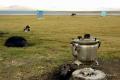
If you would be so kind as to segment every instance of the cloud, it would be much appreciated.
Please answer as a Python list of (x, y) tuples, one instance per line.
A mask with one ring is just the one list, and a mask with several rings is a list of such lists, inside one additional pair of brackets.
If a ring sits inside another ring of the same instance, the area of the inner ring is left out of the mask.
[(33, 8), (25, 6), (11, 5), (13, 6), (0, 6), (0, 10), (33, 10)]
[(1, 9), (6, 9), (15, 10), (19, 10), (23, 9), (27, 10), (34, 9), (49, 10), (59, 10), (57, 11), (62, 10), (63, 12), (63, 10), (67, 11), (71, 10), (72, 11), (80, 11), (85, 10), (83, 11), (87, 10), (85, 11), (101, 10), (106, 9), (104, 10), (109, 9), (119, 9), (120, 7), (120, 0), (0, 0), (0, 5), (4, 6), (8, 6), (4, 8), (5, 7), (1, 7)]

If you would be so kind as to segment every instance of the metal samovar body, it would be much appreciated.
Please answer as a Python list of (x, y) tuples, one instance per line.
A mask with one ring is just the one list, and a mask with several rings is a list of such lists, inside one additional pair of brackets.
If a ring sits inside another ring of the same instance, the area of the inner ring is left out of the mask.
[(80, 37), (76, 38), (71, 41), (72, 47), (72, 53), (75, 59), (75, 61), (83, 62), (87, 62), (96, 61), (97, 59), (97, 51), (100, 46), (100, 41), (96, 38), (91, 37), (90, 34), (86, 34), (85, 33), (84, 38)]

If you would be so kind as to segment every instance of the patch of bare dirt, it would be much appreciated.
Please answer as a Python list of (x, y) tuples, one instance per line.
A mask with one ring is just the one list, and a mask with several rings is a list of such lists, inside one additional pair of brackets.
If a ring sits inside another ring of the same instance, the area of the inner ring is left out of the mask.
[(102, 61), (100, 61), (100, 65), (99, 68), (107, 74), (108, 78), (108, 80), (120, 80), (120, 59), (113, 59), (115, 60)]
[[(24, 80), (69, 80), (70, 76), (74, 70), (73, 68), (70, 72), (69, 69), (71, 69), (70, 64), (65, 64), (61, 66), (59, 66), (61, 67), (57, 69), (52, 72), (47, 73), (42, 75), (41, 77), (41, 75), (37, 75), (31, 76), (28, 78)], [(115, 59), (113, 60), (99, 60), (99, 64), (101, 65), (97, 66), (94, 66), (93, 68), (101, 70), (106, 73), (107, 77), (107, 80), (120, 80), (120, 59)], [(69, 71), (68, 72), (64, 72), (66, 73), (61, 76), (61, 71), (64, 67), (66, 69), (65, 71)], [(68, 67), (66, 68), (65, 67), (66, 65)]]

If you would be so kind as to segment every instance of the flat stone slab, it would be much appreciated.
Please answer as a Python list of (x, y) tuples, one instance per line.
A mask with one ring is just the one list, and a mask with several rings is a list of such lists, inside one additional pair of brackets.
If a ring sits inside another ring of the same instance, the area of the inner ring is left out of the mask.
[(72, 75), (72, 79), (70, 80), (82, 80), (80, 79), (85, 80), (105, 80), (106, 76), (106, 75), (103, 71), (90, 68), (81, 68), (83, 69), (78, 69), (73, 72)]

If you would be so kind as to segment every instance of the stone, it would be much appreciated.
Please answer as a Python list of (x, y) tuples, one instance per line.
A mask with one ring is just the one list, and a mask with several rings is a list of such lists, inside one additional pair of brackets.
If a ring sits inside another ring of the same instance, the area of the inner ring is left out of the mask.
[(72, 77), (71, 80), (106, 80), (106, 74), (100, 70), (98, 70), (90, 68), (85, 68), (76, 70), (72, 73)]

